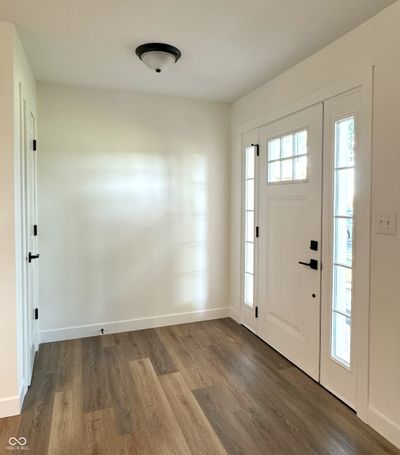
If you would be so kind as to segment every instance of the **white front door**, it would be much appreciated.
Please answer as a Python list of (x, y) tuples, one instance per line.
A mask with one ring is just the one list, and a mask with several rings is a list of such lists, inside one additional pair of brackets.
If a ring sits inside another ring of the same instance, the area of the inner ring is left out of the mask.
[(35, 317), (35, 313), (37, 308), (38, 278), (37, 262), (38, 258), (38, 245), (37, 236), (38, 232), (37, 223), (37, 172), (35, 143), (36, 135), (36, 120), (33, 112), (27, 100), (23, 98), (22, 103), (23, 112), (22, 135), (23, 139), (22, 143), (23, 149), (23, 179), (24, 237), (25, 280), (24, 319), (24, 338), (25, 342), (24, 353), (24, 370), (25, 379), (28, 386), (31, 380), (38, 336), (37, 331), (37, 322)]
[(321, 103), (272, 123), (260, 129), (259, 186), (258, 291), (258, 335), (313, 378), (319, 381), (320, 341), (321, 226), (322, 172), (322, 129), (323, 109)]

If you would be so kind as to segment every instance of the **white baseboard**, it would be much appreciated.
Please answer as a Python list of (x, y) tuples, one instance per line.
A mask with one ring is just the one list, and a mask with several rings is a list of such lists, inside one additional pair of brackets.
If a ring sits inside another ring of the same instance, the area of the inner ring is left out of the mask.
[(400, 449), (400, 426), (395, 423), (382, 414), (381, 412), (370, 406), (368, 410), (368, 424), (379, 433), (387, 439), (394, 445)]
[(235, 308), (231, 306), (230, 308), (229, 306), (229, 316), (238, 323), (240, 324), (240, 315), (239, 311)]
[(12, 396), (14, 397), (9, 397), (0, 399), (0, 418), (12, 416), (20, 414), (22, 401), (20, 396)]
[(27, 392), (27, 387), (24, 382), (20, 385), (19, 395), (0, 399), (0, 418), (8, 417), (18, 415), (20, 414), (25, 396)]
[(85, 325), (48, 330), (42, 330), (40, 333), (40, 343), (59, 341), (100, 335), (102, 327), (105, 334), (137, 330), (186, 323), (229, 317), (230, 315), (230, 307), (222, 307), (220, 308), (210, 309), (181, 313), (142, 318)]

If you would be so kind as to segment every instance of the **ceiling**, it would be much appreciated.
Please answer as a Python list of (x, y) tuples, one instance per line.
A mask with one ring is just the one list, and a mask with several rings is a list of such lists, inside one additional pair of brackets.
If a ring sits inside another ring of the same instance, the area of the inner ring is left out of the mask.
[[(396, 0), (78, 0), (0, 0), (0, 18), (16, 24), (37, 80), (74, 85), (109, 88), (230, 102), (265, 82), (338, 38), (394, 2)], [(178, 63), (161, 74), (152, 73), (133, 53), (138, 44), (153, 41), (167, 42), (180, 48), (183, 56)]]

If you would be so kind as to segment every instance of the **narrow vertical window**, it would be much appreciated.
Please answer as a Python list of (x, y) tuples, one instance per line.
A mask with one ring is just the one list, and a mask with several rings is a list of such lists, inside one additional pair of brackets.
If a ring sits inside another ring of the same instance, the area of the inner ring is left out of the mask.
[(352, 278), (353, 256), (353, 208), (354, 186), (354, 157), (355, 135), (355, 120), (353, 116), (345, 119), (338, 120), (335, 124), (334, 176), (334, 202), (333, 225), (333, 278), (332, 301), (332, 338), (331, 354), (336, 360), (349, 367), (351, 366), (351, 338), (352, 316)]
[(244, 227), (245, 231), (244, 236), (244, 303), (253, 308), (254, 300), (254, 277), (255, 233), (255, 170), (256, 146), (250, 146), (245, 149), (245, 158), (244, 207)]

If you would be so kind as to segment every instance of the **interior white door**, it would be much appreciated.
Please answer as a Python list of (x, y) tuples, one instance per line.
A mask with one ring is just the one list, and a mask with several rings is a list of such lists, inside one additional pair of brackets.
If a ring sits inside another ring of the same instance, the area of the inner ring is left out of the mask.
[(35, 317), (35, 309), (37, 308), (38, 290), (38, 273), (37, 260), (39, 256), (38, 252), (37, 209), (37, 165), (35, 141), (36, 137), (36, 121), (35, 116), (27, 100), (23, 98), (23, 128), (23, 166), (24, 172), (23, 183), (24, 233), (24, 255), (26, 260), (25, 283), (24, 335), (25, 343), (25, 379), (28, 385), (30, 384), (37, 345), (37, 323)]
[(322, 170), (322, 130), (323, 108), (321, 103), (272, 123), (260, 129), (259, 185), (259, 215), (258, 324), (258, 333), (260, 337), (313, 378), (319, 381), (320, 341), (320, 285)]

